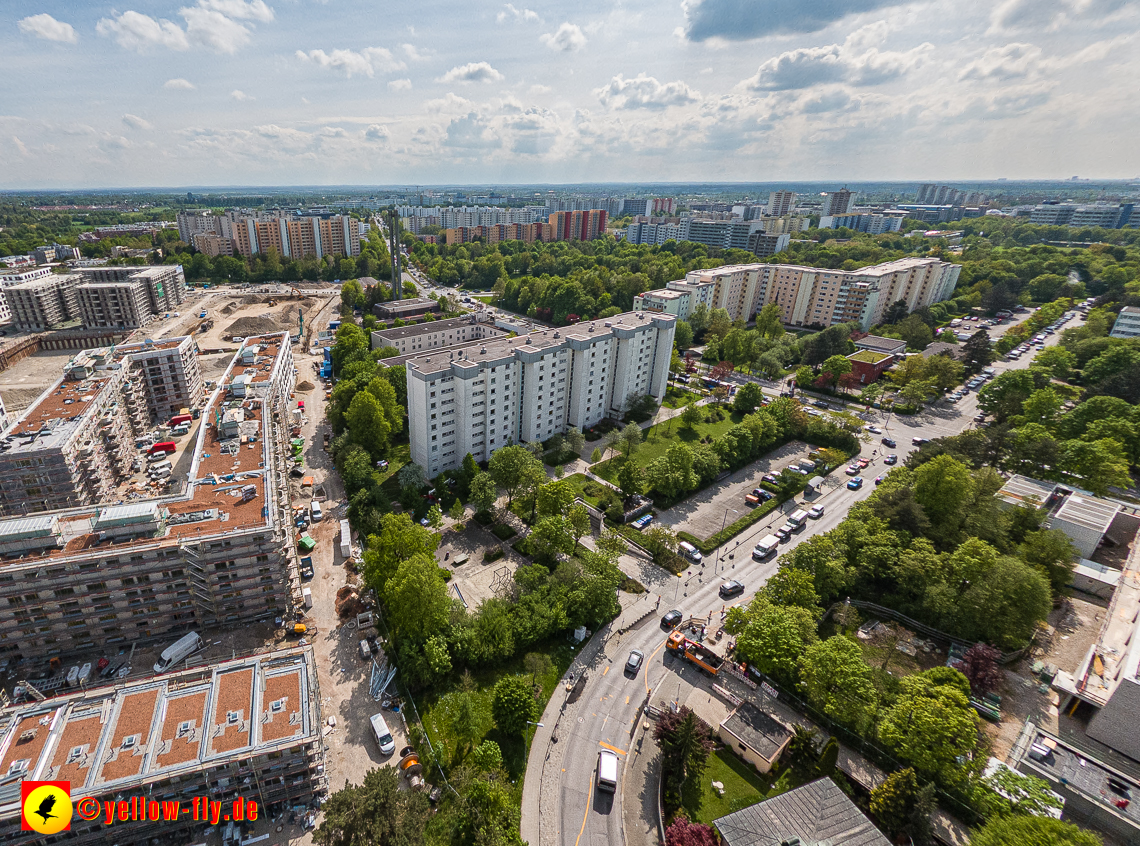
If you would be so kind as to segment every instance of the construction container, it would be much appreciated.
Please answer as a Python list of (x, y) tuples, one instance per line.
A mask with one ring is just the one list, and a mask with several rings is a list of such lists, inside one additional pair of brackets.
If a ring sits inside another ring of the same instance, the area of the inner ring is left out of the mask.
[(340, 551), (342, 556), (346, 558), (351, 557), (351, 527), (348, 519), (344, 519), (340, 521)]
[(313, 607), (313, 602), (311, 589), (307, 587), (303, 587), (301, 592), (302, 594), (302, 600), (304, 608), (309, 609)]

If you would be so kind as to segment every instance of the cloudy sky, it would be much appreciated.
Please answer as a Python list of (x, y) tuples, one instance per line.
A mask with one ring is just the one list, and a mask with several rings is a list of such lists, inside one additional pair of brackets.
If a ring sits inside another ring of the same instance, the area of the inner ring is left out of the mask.
[(0, 188), (237, 185), (379, 184), (824, 179), (1116, 178), (1140, 175), (1140, 110), (1135, 105), (1140, 66), (1140, 0), (583, 0), (577, 4), (348, 0), (25, 0), (0, 7), (5, 79), (0, 95)]

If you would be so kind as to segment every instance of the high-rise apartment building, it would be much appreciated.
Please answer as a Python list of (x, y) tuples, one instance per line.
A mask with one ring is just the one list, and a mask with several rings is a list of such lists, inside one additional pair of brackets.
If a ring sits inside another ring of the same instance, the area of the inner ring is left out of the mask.
[(561, 212), (555, 212), (550, 215), (548, 220), (552, 237), (554, 241), (575, 240), (586, 241), (595, 239), (605, 234), (607, 218), (606, 210), (592, 209), (588, 210)]
[(774, 255), (786, 249), (790, 242), (790, 235), (786, 233), (780, 234), (768, 234), (763, 231), (755, 231), (749, 237), (747, 249), (755, 255), (762, 258)]
[[(285, 468), (294, 376), (290, 337), (283, 333), (244, 340), (204, 408), (184, 484), (179, 491), (126, 501), (139, 490), (115, 473), (115, 465), (135, 455), (133, 422), (146, 416), (137, 397), (132, 404), (125, 369), (110, 369), (55, 384), (4, 433), (1, 475), (5, 514), (23, 514), (0, 522), (0, 656), (94, 656), (125, 643), (162, 641), (186, 632), (269, 619), (300, 607), (302, 599)], [(59, 502), (82, 503), (79, 507), (50, 510)]]
[(818, 226), (821, 229), (847, 228), (860, 232), (871, 234), (881, 234), (885, 232), (895, 232), (901, 229), (902, 221), (909, 215), (904, 210), (899, 212), (849, 214), (843, 215), (829, 215), (821, 216)]
[(178, 213), (178, 224), (181, 240), (197, 245), (199, 239), (203, 246), (199, 248), (214, 255), (240, 255), (248, 257), (273, 251), (286, 258), (323, 257), (334, 255), (358, 256), (360, 252), (359, 222), (349, 216), (320, 211), (288, 213), (278, 211), (256, 212), (249, 210), (230, 209), (223, 215), (196, 213)]
[(5, 288), (3, 292), (11, 312), (13, 325), (22, 331), (43, 332), (66, 321), (79, 318), (78, 302), (75, 288), (86, 279), (81, 273), (51, 274), (44, 277)]
[[(764, 305), (774, 303), (780, 307), (785, 325), (804, 327), (823, 327), (846, 322), (857, 322), (865, 330), (880, 322), (886, 307), (899, 300), (905, 301), (909, 311), (947, 299), (953, 294), (961, 266), (931, 258), (905, 258), (879, 265), (848, 271), (777, 264), (730, 265), (712, 269), (691, 271), (684, 280), (670, 281), (665, 290), (645, 292), (634, 299), (634, 311), (664, 311), (686, 320), (700, 301), (710, 309), (724, 308), (732, 319), (751, 320)], [(691, 292), (687, 300), (670, 297), (666, 291)]]
[[(14, 846), (60, 842), (85, 846), (149, 842), (159, 829), (170, 842), (192, 843), (205, 840), (211, 822), (190, 805), (198, 796), (222, 803), (228, 819), (235, 800), (257, 802), (259, 817), (266, 818), (280, 805), (309, 804), (324, 787), (322, 725), (318, 676), (312, 647), (294, 647), (160, 676), (141, 678), (5, 708), (0, 714), (0, 767), (8, 778), (0, 788), (0, 838)], [(102, 815), (88, 822), (76, 813), (67, 832), (49, 838), (21, 829), (20, 780), (69, 781), (72, 804), (90, 796), (100, 803), (130, 803), (134, 811), (109, 826)], [(162, 815), (166, 804), (180, 810), (169, 817)]]
[(820, 216), (843, 215), (848, 214), (854, 209), (857, 193), (843, 188), (837, 192), (824, 193)]
[(459, 466), (468, 452), (478, 461), (488, 460), (495, 449), (511, 444), (544, 440), (573, 426), (584, 430), (608, 417), (621, 418), (633, 397), (648, 394), (660, 400), (665, 396), (676, 319), (668, 315), (651, 315), (641, 311), (510, 338), (490, 339), (481, 344), (441, 349), (407, 360), (408, 406), (412, 461), (425, 469), (430, 477)]
[(791, 214), (795, 207), (797, 198), (797, 193), (790, 191), (774, 191), (769, 196), (767, 207), (767, 215), (775, 217), (782, 217)]

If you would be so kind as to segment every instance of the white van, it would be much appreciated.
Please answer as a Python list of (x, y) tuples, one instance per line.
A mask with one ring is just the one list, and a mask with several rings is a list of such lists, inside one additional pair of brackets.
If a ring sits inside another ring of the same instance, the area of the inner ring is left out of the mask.
[(806, 512), (802, 510), (797, 510), (790, 515), (786, 521), (797, 529), (801, 527), (806, 523), (808, 516)]
[(774, 535), (768, 535), (761, 539), (761, 540), (754, 549), (752, 555), (755, 560), (763, 560), (772, 554), (779, 547), (779, 539)]
[(597, 788), (610, 793), (616, 792), (618, 775), (618, 758), (614, 752), (607, 750), (600, 750), (597, 765)]
[(197, 632), (190, 632), (181, 638), (161, 653), (159, 661), (153, 667), (154, 673), (161, 673), (166, 672), (192, 655), (204, 648), (205, 643)]
[(161, 450), (147, 455), (147, 463), (152, 466), (158, 463), (166, 461), (167, 453)]
[(698, 564), (702, 562), (702, 554), (690, 543), (682, 541), (678, 545), (678, 550), (679, 554), (693, 563)]
[(172, 472), (172, 467), (168, 464), (156, 466), (147, 472), (151, 479), (159, 480), (164, 479), (170, 476)]
[(311, 501), (310, 510), (311, 518), (312, 522), (318, 522), (322, 520), (323, 514), (318, 501), (316, 500)]
[(390, 731), (387, 726), (382, 714), (377, 713), (370, 718), (372, 728), (382, 755), (389, 755), (393, 753), (395, 749), (394, 739)]

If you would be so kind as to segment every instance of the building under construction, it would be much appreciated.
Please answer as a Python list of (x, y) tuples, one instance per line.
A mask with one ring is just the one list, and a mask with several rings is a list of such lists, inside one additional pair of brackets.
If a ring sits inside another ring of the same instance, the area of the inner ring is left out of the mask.
[[(6, 844), (113, 844), (149, 842), (157, 834), (167, 842), (200, 842), (210, 824), (191, 806), (195, 796), (219, 802), (228, 816), (236, 799), (256, 802), (260, 819), (296, 804), (308, 804), (325, 789), (318, 676), (311, 647), (296, 647), (199, 668), (124, 683), (6, 709), (0, 712), (0, 772), (8, 777), (0, 781), (0, 837)], [(70, 781), (73, 806), (86, 796), (102, 801), (142, 797), (145, 820), (105, 824), (102, 816), (91, 822), (73, 816), (70, 831), (51, 837), (20, 831), (20, 780)]]
[(194, 341), (189, 336), (83, 351), (69, 361), (60, 380), (49, 388), (0, 435), (0, 514), (9, 516), (117, 501), (114, 489), (128, 478), (136, 454), (135, 441), (148, 433), (154, 423), (164, 422), (184, 408), (200, 409), (206, 396)]
[[(119, 650), (120, 646), (168, 639), (192, 629), (233, 626), (283, 615), (301, 604), (301, 590), (292, 527), (285, 462), (289, 436), (289, 401), (295, 378), (289, 335), (283, 333), (245, 339), (205, 406), (185, 487), (179, 493), (125, 502), (46, 511), (0, 521), (0, 658), (74, 658)], [(120, 459), (121, 442), (131, 434), (119, 393), (105, 386), (71, 398), (82, 408), (94, 404), (90, 450), (98, 440), (108, 465)], [(101, 378), (115, 388), (125, 377), (120, 368)], [(82, 493), (98, 502), (116, 502), (92, 487)], [(48, 401), (57, 405), (56, 385), (31, 410)]]

